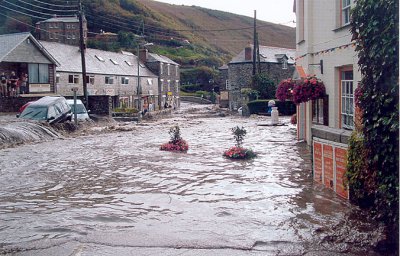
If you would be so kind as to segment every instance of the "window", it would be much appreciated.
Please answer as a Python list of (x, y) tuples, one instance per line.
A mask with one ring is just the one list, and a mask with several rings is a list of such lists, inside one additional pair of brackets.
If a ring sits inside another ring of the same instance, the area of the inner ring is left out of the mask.
[(67, 24), (66, 27), (68, 29), (70, 29), (70, 24)]
[(101, 56), (95, 55), (96, 58), (100, 61), (104, 62), (105, 61)]
[(72, 39), (76, 39), (75, 35), (76, 34), (72, 33)]
[(282, 69), (287, 69), (288, 68), (287, 63), (287, 61), (284, 57), (282, 60)]
[(69, 75), (68, 78), (68, 83), (71, 84), (79, 84), (79, 75)]
[(59, 32), (55, 32), (54, 34), (54, 38), (57, 39), (59, 38), (58, 33)]
[(354, 125), (353, 116), (354, 118), (354, 106), (353, 83), (353, 71), (351, 70), (349, 71), (341, 71), (341, 82), (340, 80), (341, 88), (341, 124), (343, 128), (349, 129), (353, 129)]
[(329, 97), (327, 96), (323, 97), (325, 98), (314, 100), (312, 102), (312, 122), (314, 123), (328, 126), (329, 125), (328, 120), (328, 112), (329, 108), (328, 101)]
[(351, 0), (342, 0), (342, 7), (341, 14), (342, 18), (341, 23), (342, 26), (348, 25), (350, 22), (350, 14), (351, 4)]
[(48, 64), (28, 64), (29, 79), (29, 83), (33, 83), (32, 84), (36, 83), (41, 83), (48, 84), (49, 82), (49, 69)]
[(177, 93), (179, 93), (179, 80), (174, 81), (176, 82), (175, 85), (176, 94)]
[(121, 84), (125, 85), (129, 84), (129, 78), (127, 77), (121, 77)]
[(229, 90), (230, 89), (229, 84), (229, 80), (225, 80), (226, 90)]
[(58, 23), (54, 23), (54, 28), (58, 28)]
[(71, 28), (74, 29), (75, 29), (75, 25), (73, 24), (71, 24)]
[(119, 65), (120, 64), (116, 61), (112, 59), (109, 60), (115, 65)]
[(49, 31), (49, 39), (53, 39), (53, 33), (50, 33)]
[(71, 36), (68, 32), (67, 35), (67, 39), (71, 39)]
[(106, 84), (110, 85), (114, 83), (114, 77), (110, 76), (105, 76), (105, 84)]
[(128, 66), (133, 66), (132, 62), (128, 61), (125, 61)]
[(89, 84), (94, 85), (94, 78), (95, 80), (94, 75), (88, 75), (90, 76), (86, 76), (86, 83)]
[(56, 84), (59, 84), (60, 82), (60, 74), (56, 74)]
[(53, 28), (53, 24), (51, 23), (49, 23), (49, 28)]

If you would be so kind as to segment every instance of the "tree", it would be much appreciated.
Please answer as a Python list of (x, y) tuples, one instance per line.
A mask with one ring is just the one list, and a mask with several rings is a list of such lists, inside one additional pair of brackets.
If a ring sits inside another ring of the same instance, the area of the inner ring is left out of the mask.
[[(393, 239), (394, 244), (398, 243), (399, 197), (399, 95), (398, 87), (399, 61), (399, 2), (395, 0), (358, 0), (352, 12), (351, 32), (355, 41), (359, 59), (358, 63), (363, 77), (360, 86), (355, 93), (359, 95), (355, 102), (360, 106), (363, 114), (362, 118), (363, 154), (354, 159), (349, 158), (349, 166), (357, 166), (357, 160), (365, 162), (366, 171), (360, 174), (360, 168), (348, 168), (348, 174), (359, 179), (349, 180), (349, 186), (360, 184), (369, 184), (370, 190), (365, 192), (372, 197), (372, 209), (376, 214), (377, 218), (385, 222), (387, 226), (388, 237)], [(358, 201), (363, 201), (363, 191), (360, 191)], [(349, 155), (354, 148), (349, 147)]]
[(261, 99), (272, 99), (275, 97), (276, 87), (275, 83), (270, 79), (269, 78), (266, 74), (260, 73), (261, 74), (256, 74), (253, 78), (254, 89), (258, 91)]

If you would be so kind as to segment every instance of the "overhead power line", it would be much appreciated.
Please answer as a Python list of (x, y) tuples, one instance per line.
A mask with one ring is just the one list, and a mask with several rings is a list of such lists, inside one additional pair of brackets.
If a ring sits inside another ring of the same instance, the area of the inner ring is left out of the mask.
[(0, 8), (3, 8), (8, 10), (14, 12), (27, 16), (34, 18), (41, 19), (39, 20), (44, 20), (48, 18), (46, 18), (40, 17), (35, 15), (31, 15), (26, 13), (15, 10), (11, 8), (5, 7), (7, 6), (0, 5)]
[(78, 5), (76, 1), (74, 5), (71, 4), (71, 5), (68, 4), (73, 2), (71, 1), (67, 1), (67, 4), (69, 5), (60, 5), (48, 3), (37, 0), (32, 0), (39, 3), (49, 5), (47, 6), (60, 7), (71, 7), (78, 8)]
[(79, 10), (73, 10), (57, 9), (59, 10), (44, 7), (32, 4), (22, 0), (18, 0), (18, 1), (36, 8), (42, 9), (47, 11), (58, 12), (75, 12), (75, 13)]

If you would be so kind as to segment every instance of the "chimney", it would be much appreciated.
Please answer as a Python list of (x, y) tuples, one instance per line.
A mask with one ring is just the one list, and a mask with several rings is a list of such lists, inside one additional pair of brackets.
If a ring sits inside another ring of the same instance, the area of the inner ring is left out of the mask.
[(148, 56), (148, 50), (146, 49), (140, 49), (139, 52), (139, 57), (140, 61), (144, 62), (143, 63), (147, 62)]
[(249, 45), (247, 47), (246, 45), (245, 52), (245, 60), (247, 61), (251, 61), (252, 59), (252, 47), (253, 46)]

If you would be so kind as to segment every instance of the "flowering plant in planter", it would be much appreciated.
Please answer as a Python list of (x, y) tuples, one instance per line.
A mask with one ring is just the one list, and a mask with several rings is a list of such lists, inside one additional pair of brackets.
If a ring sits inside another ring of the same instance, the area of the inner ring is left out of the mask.
[(236, 141), (236, 145), (232, 147), (223, 153), (223, 156), (228, 158), (235, 159), (250, 159), (256, 157), (256, 153), (250, 149), (243, 148), (242, 146), (244, 138), (247, 132), (243, 127), (241, 128), (238, 126), (231, 129), (233, 134)]
[(188, 149), (188, 143), (184, 140), (182, 138), (180, 133), (180, 129), (178, 125), (174, 125), (176, 126), (171, 127), (169, 133), (171, 137), (171, 140), (167, 143), (165, 143), (160, 146), (160, 150), (169, 151), (175, 151), (186, 152)]
[(310, 100), (314, 100), (322, 97), (326, 95), (324, 83), (319, 79), (317, 79), (315, 75), (312, 76), (308, 75), (307, 77), (303, 78), (299, 81), (296, 84), (293, 89), (293, 101), (295, 104), (299, 104), (303, 102), (306, 102)]
[(290, 78), (288, 79), (282, 80), (278, 86), (275, 97), (280, 101), (291, 100), (293, 99), (293, 89), (296, 83), (295, 82), (295, 81)]

